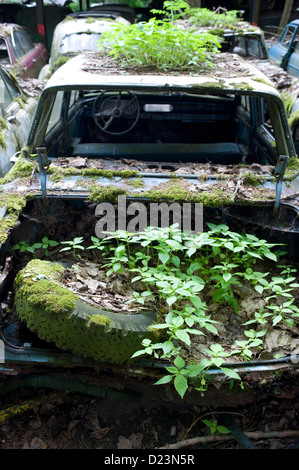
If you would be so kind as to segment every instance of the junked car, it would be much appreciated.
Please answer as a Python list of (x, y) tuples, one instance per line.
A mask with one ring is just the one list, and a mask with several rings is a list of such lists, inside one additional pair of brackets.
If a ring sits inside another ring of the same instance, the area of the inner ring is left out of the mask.
[(89, 10), (68, 15), (65, 19), (56, 26), (53, 36), (49, 63), (42, 69), (39, 75), (39, 79), (45, 79), (60, 66), (71, 57), (85, 51), (94, 51), (98, 50), (98, 42), (102, 33), (111, 27), (115, 22), (119, 22), (123, 24), (130, 24), (127, 20), (117, 12), (111, 11), (105, 11)]
[(235, 53), (243, 57), (264, 60), (268, 60), (268, 52), (265, 39), (263, 32), (260, 28), (242, 20), (233, 28), (228, 27), (221, 29), (214, 26), (195, 26), (185, 19), (176, 21), (181, 28), (193, 30), (196, 33), (201, 33), (205, 31), (211, 32), (218, 35), (221, 39), (221, 48), (222, 52), (228, 52)]
[(270, 46), (269, 50), (269, 54), (270, 60), (285, 70), (291, 75), (297, 77), (299, 76), (299, 53), (298, 36), (298, 32), (299, 20), (294, 20), (288, 24), (283, 30), (275, 43)]
[[(141, 72), (107, 65), (107, 58), (94, 52), (73, 57), (52, 75), (41, 95), (26, 145), (11, 171), (2, 179), (0, 196), (3, 209), (0, 222), (1, 312), (2, 358), (0, 382), (1, 394), (20, 385), (76, 390), (104, 397), (138, 400), (142, 396), (155, 399), (227, 406), (255, 401), (258, 392), (292, 382), (298, 371), (297, 303), (295, 265), (298, 260), (298, 162), (283, 103), (278, 92), (262, 73), (236, 56), (225, 53), (215, 56), (213, 66), (183, 74)], [(243, 384), (231, 389), (232, 381)]]
[[(298, 119), (299, 83), (295, 72), (291, 70), (296, 60), (296, 52), (290, 58), (290, 54), (285, 48), (287, 43), (289, 47), (288, 51), (293, 51), (295, 46), (297, 26), (295, 21), (288, 25), (283, 32), (275, 45), (273, 45), (268, 49), (263, 32), (260, 28), (240, 19), (236, 19), (235, 23), (232, 27), (222, 26), (220, 21), (225, 21), (226, 16), (230, 14), (230, 10), (224, 14), (217, 14), (204, 8), (202, 12), (207, 12), (215, 18), (220, 17), (219, 22), (215, 25), (208, 24), (207, 26), (200, 25), (204, 18), (199, 16), (197, 23), (192, 20), (192, 13), (193, 9), (188, 10), (190, 18), (179, 19), (177, 23), (182, 28), (191, 30), (198, 34), (202, 34), (205, 31), (211, 32), (221, 38), (221, 51), (235, 53), (249, 60), (267, 76), (273, 83), (280, 93), (284, 101), (287, 112), (297, 154), (299, 149), (298, 134)], [(233, 14), (237, 12), (232, 11)]]
[(37, 78), (42, 68), (48, 61), (48, 53), (45, 47), (42, 43), (34, 44), (24, 28), (18, 25), (11, 23), (2, 23), (0, 26), (0, 63), (2, 66), (10, 68), (14, 73), (22, 78)]

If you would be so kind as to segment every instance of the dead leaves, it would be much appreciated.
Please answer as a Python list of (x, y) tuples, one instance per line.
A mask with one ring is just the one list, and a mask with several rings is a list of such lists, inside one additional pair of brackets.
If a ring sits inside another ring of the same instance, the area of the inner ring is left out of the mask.
[(133, 295), (133, 291), (131, 287), (130, 281), (125, 274), (115, 277), (107, 278), (105, 270), (101, 270), (98, 264), (91, 262), (81, 262), (76, 264), (73, 268), (66, 271), (64, 282), (81, 300), (98, 306), (104, 309), (121, 313), (134, 313), (134, 309), (126, 303), (131, 299)]

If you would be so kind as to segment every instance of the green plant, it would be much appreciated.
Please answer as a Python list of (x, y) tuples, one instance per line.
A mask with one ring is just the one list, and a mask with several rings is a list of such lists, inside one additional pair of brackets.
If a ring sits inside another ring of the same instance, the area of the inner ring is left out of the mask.
[(41, 244), (37, 243), (30, 245), (25, 241), (21, 241), (11, 247), (13, 250), (17, 250), (21, 253), (28, 252), (33, 253), (37, 250), (36, 249), (40, 248)]
[(110, 263), (108, 263), (104, 266), (111, 266), (109, 270), (107, 272), (107, 276), (108, 276), (113, 273), (121, 273), (123, 268), (121, 263), (127, 263), (129, 259), (126, 253), (126, 249), (125, 245), (120, 245), (115, 248), (114, 249), (114, 256), (109, 257), (108, 259), (110, 259)]
[(239, 18), (240, 12), (237, 10), (230, 10), (223, 13), (219, 13), (218, 10), (214, 11), (210, 10), (206, 8), (189, 8), (191, 9), (186, 9), (185, 14), (191, 24), (191, 25), (202, 26), (211, 26), (225, 29), (226, 28), (230, 28), (235, 29), (235, 24)]
[(231, 379), (241, 380), (241, 378), (237, 372), (232, 369), (225, 367), (225, 358), (229, 357), (230, 353), (226, 352), (221, 345), (216, 343), (211, 345), (210, 348), (206, 352), (209, 357), (203, 358), (194, 371), (192, 376), (195, 376), (199, 381), (199, 385), (197, 382), (195, 388), (202, 393), (206, 390), (207, 386), (207, 375), (209, 370), (214, 367), (219, 368), (222, 372), (225, 375)]
[[(295, 281), (293, 266), (276, 265), (280, 255), (272, 251), (277, 246), (250, 234), (241, 234), (231, 231), (228, 226), (209, 224), (207, 231), (199, 234), (184, 233), (175, 224), (166, 228), (149, 227), (141, 233), (135, 234), (120, 230), (101, 240), (95, 237), (91, 238), (92, 244), (87, 248), (101, 251), (103, 255), (101, 268), (106, 270), (107, 276), (123, 273), (133, 286), (133, 296), (128, 302), (141, 306), (142, 311), (150, 304), (151, 309), (155, 306), (157, 313), (157, 322), (149, 327), (153, 336), (142, 341), (140, 349), (133, 354), (133, 358), (145, 355), (168, 362), (164, 375), (156, 384), (172, 383), (182, 398), (189, 388), (194, 388), (203, 394), (216, 370), (222, 372), (232, 383), (237, 379), (242, 387), (242, 379), (228, 362), (232, 356), (244, 361), (252, 359), (259, 353), (263, 346), (268, 324), (274, 327), (280, 322), (284, 322), (284, 327), (291, 328), (297, 323), (299, 315), (294, 292), (298, 285)], [(238, 313), (241, 308), (237, 289), (241, 287), (263, 299), (262, 305), (243, 324), (244, 339), (238, 338), (232, 346), (224, 349), (220, 342), (218, 323), (213, 315), (215, 304), (233, 314)], [(208, 345), (200, 357), (193, 356), (192, 350), (198, 339), (208, 336)], [(73, 241), (65, 242), (68, 246), (62, 250), (72, 250), (75, 258), (77, 248), (83, 241), (83, 237), (77, 237)], [(258, 271), (259, 264), (263, 264), (266, 259), (270, 267), (265, 271)], [(257, 331), (246, 327), (257, 323)], [(272, 262), (276, 275), (272, 274)]]
[(230, 433), (230, 430), (224, 426), (223, 425), (219, 425), (217, 420), (214, 420), (212, 421), (205, 419), (200, 420), (208, 427), (211, 435), (215, 435), (216, 432), (218, 432), (221, 434), (226, 434)]
[(180, 70), (190, 67), (190, 65), (199, 66), (208, 65), (213, 66), (209, 59), (210, 52), (219, 52), (220, 41), (215, 35), (207, 33), (197, 34), (179, 29), (174, 23), (174, 19), (179, 15), (174, 14), (184, 5), (188, 5), (182, 1), (180, 2), (164, 2), (164, 10), (154, 10), (154, 13), (170, 13), (171, 20), (167, 17), (162, 20), (152, 18), (147, 22), (140, 22), (132, 24), (128, 26), (119, 24), (114, 26), (107, 31), (103, 32), (98, 43), (100, 49), (104, 49), (106, 52), (126, 65), (131, 65), (141, 67), (155, 67), (163, 70), (180, 68)]
[[(72, 250), (73, 252), (73, 258), (75, 261), (76, 255), (76, 250), (84, 250), (84, 248), (81, 244), (83, 243), (84, 239), (83, 237), (75, 237), (73, 240), (69, 241), (62, 241), (61, 244), (69, 245), (64, 248), (61, 249), (60, 252), (68, 251)], [(80, 255), (77, 254), (77, 255), (80, 259)]]
[(107, 244), (105, 239), (100, 239), (94, 236), (91, 236), (92, 245), (91, 245), (86, 248), (90, 250), (92, 249), (96, 249), (100, 251), (104, 251), (107, 245)]
[(299, 311), (298, 307), (294, 303), (294, 298), (292, 297), (289, 301), (284, 302), (280, 305), (269, 305), (267, 308), (272, 312), (268, 314), (272, 320), (272, 327), (282, 321), (287, 325), (291, 327), (295, 326), (295, 319), (299, 317)]
[(57, 241), (48, 239), (48, 237), (46, 236), (44, 236), (41, 243), (36, 243), (35, 245), (39, 248), (43, 248), (45, 255), (48, 255), (50, 247), (54, 247), (59, 245), (59, 241), (58, 243)]
[(185, 367), (185, 362), (182, 358), (178, 356), (174, 360), (173, 366), (166, 367), (167, 372), (170, 372), (162, 378), (156, 382), (156, 385), (166, 384), (174, 380), (174, 386), (179, 395), (183, 398), (185, 393), (188, 388), (188, 382), (187, 377), (190, 372)]
[(261, 338), (262, 337), (266, 334), (267, 330), (256, 331), (252, 330), (248, 330), (244, 331), (244, 333), (246, 337), (247, 335), (248, 340), (237, 340), (236, 343), (237, 349), (232, 353), (239, 355), (244, 361), (252, 359), (253, 353), (252, 349), (257, 347), (261, 348), (261, 346), (263, 342)]

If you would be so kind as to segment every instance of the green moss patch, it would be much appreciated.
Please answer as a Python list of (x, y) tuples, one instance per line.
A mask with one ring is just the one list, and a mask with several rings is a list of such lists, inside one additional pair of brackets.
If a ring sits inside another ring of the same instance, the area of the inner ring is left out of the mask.
[(135, 170), (105, 170), (98, 168), (85, 168), (81, 169), (73, 167), (64, 168), (57, 165), (50, 165), (48, 172), (52, 181), (58, 181), (66, 177), (70, 176), (97, 177), (102, 177), (110, 179), (114, 177), (128, 178), (138, 176), (139, 172)]
[(17, 193), (12, 193), (8, 194), (4, 193), (0, 195), (0, 207), (5, 208), (5, 213), (4, 217), (0, 221), (0, 243), (4, 243), (8, 236), (11, 229), (15, 226), (21, 211), (26, 205), (26, 198), (23, 196), (21, 196)]
[(30, 161), (23, 157), (24, 153), (21, 153), (21, 154), (12, 168), (4, 177), (0, 179), (0, 184), (4, 184), (12, 181), (17, 178), (26, 178), (31, 177), (32, 173), (36, 167), (36, 162), (34, 161)]
[(185, 180), (172, 179), (165, 183), (162, 183), (155, 188), (151, 190), (144, 192), (143, 196), (157, 202), (164, 200), (168, 200), (169, 202), (182, 201), (192, 203), (201, 203), (208, 207), (218, 207), (224, 204), (228, 204), (232, 203), (232, 194), (225, 194), (223, 190), (214, 186), (208, 191), (195, 191), (190, 188), (190, 184)]
[(98, 203), (107, 201), (112, 202), (117, 202), (119, 194), (120, 195), (125, 195), (128, 193), (125, 189), (113, 186), (104, 186), (97, 184), (93, 184), (90, 188), (90, 194), (89, 199), (93, 202), (94, 202)]
[(27, 264), (26, 268), (20, 271), (17, 276), (15, 281), (18, 288), (17, 297), (21, 296), (25, 296), (32, 305), (42, 305), (46, 312), (56, 314), (62, 312), (72, 311), (75, 307), (76, 296), (68, 289), (62, 286), (59, 282), (64, 271), (64, 267), (56, 263), (51, 263), (47, 261), (37, 260), (33, 260)]
[(26, 323), (27, 327), (45, 341), (56, 344), (60, 349), (70, 351), (79, 356), (101, 361), (121, 364), (127, 362), (131, 362), (133, 353), (140, 349), (142, 339), (152, 335), (148, 328), (157, 317), (153, 312), (147, 315), (124, 315), (99, 309), (77, 299), (76, 295), (64, 286), (61, 282), (65, 267), (57, 263), (36, 259), (29, 262), (25, 268), (18, 273), (15, 280), (15, 288), (14, 309), (19, 318)]

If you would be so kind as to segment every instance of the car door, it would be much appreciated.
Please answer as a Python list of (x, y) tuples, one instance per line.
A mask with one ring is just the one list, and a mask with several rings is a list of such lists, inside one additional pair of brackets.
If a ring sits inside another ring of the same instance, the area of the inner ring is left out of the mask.
[(14, 79), (4, 68), (0, 66), (0, 177), (4, 176), (7, 172), (12, 167), (11, 158), (16, 152), (21, 150), (21, 148), (25, 143), (36, 106), (37, 102), (36, 98), (30, 98), (23, 102), (22, 100), (23, 94), (17, 83)]
[[(280, 66), (286, 71), (288, 67), (288, 63), (296, 45), (297, 37), (298, 25), (292, 24), (286, 26), (278, 40), (276, 44), (270, 47), (269, 52), (269, 56), (271, 60)], [(298, 75), (298, 71), (296, 72), (291, 68), (289, 69), (293, 72), (289, 74)]]

